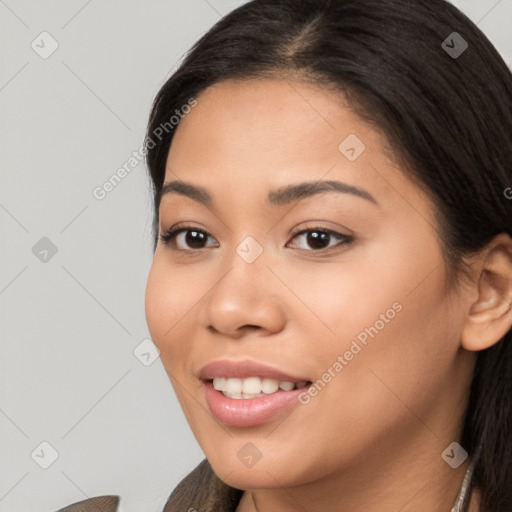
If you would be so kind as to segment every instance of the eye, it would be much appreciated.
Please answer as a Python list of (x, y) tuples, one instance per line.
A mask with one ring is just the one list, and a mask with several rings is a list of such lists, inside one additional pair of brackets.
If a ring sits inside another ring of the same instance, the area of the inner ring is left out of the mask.
[[(320, 227), (309, 227), (300, 231), (293, 236), (293, 239), (300, 239), (302, 236), (303, 246), (298, 248), (308, 250), (307, 245), (313, 249), (308, 252), (319, 252), (327, 249), (331, 250), (332, 247), (341, 246), (350, 244), (353, 240), (353, 237)], [(338, 240), (338, 243), (331, 245), (334, 240)]]
[[(174, 250), (186, 252), (195, 252), (209, 246), (205, 245), (209, 238), (213, 240), (209, 233), (193, 226), (185, 226), (181, 225), (172, 228), (160, 235), (161, 243), (168, 245), (173, 245)], [(292, 240), (302, 238), (304, 243), (300, 249), (309, 249), (303, 245), (308, 245), (311, 249), (309, 252), (321, 252), (332, 247), (347, 245), (353, 242), (353, 237), (320, 227), (309, 227), (294, 234)], [(332, 245), (332, 242), (338, 240), (338, 243)], [(218, 244), (212, 244), (213, 247), (218, 247)]]
[(185, 226), (177, 226), (170, 229), (167, 232), (160, 234), (161, 243), (171, 245), (171, 241), (174, 246), (181, 244), (189, 247), (182, 248), (178, 247), (174, 249), (187, 252), (193, 252), (205, 248), (204, 243), (208, 238), (212, 238), (206, 231), (190, 226)]

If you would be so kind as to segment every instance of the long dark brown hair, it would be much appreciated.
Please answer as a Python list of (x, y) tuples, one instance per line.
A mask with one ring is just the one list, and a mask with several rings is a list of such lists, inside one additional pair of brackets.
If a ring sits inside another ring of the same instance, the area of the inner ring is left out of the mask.
[[(147, 164), (152, 181), (154, 197), (154, 245), (158, 243), (158, 212), (167, 156), (178, 121), (190, 108), (191, 100), (208, 87), (229, 78), (246, 79), (261, 77), (293, 76), (306, 81), (336, 88), (349, 98), (361, 116), (381, 128), (399, 161), (436, 205), (439, 235), (450, 276), (465, 276), (464, 257), (482, 248), (498, 233), (505, 232), (512, 236), (512, 85), (512, 74), (498, 52), (477, 26), (456, 8), (443, 0), (254, 0), (241, 6), (222, 19), (201, 38), (188, 53), (176, 72), (165, 83), (154, 100), (146, 135)], [(472, 485), (480, 488), (482, 512), (512, 512), (512, 334), (510, 330), (498, 343), (478, 354), (460, 441), (475, 463)]]

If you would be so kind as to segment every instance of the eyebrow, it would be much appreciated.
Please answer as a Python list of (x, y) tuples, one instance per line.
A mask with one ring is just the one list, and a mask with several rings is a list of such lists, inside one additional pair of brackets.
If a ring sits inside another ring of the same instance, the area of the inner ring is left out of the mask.
[[(327, 181), (306, 182), (285, 186), (269, 192), (267, 198), (269, 205), (279, 206), (289, 204), (297, 201), (303, 198), (310, 197), (323, 193), (332, 192), (349, 194), (361, 198), (378, 205), (377, 201), (367, 190), (338, 181), (326, 180)], [(203, 187), (195, 185), (180, 180), (164, 183), (161, 192), (160, 199), (164, 196), (173, 193), (185, 196), (198, 202), (210, 208), (215, 209), (215, 205), (212, 195)]]

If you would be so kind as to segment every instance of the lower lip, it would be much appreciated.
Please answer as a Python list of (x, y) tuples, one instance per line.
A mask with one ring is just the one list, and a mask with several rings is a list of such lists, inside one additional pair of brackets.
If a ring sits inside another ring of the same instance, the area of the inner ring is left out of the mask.
[(211, 381), (206, 382), (202, 381), (205, 388), (206, 398), (209, 407), (214, 416), (225, 425), (235, 427), (246, 427), (260, 425), (265, 423), (273, 419), (285, 410), (299, 403), (298, 399), (299, 395), (307, 390), (308, 386), (302, 388), (289, 391), (280, 391), (261, 397), (249, 399), (234, 399), (226, 397), (219, 391), (214, 388)]

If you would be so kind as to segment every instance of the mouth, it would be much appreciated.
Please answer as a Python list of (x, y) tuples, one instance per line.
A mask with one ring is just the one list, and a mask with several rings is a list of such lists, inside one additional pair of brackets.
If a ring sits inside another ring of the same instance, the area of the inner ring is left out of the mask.
[(231, 360), (219, 360), (208, 363), (200, 370), (198, 376), (202, 385), (205, 398), (211, 413), (221, 422), (228, 426), (237, 427), (249, 427), (263, 424), (275, 418), (285, 410), (300, 404), (300, 395), (306, 391), (313, 382), (307, 378), (290, 375), (276, 368), (250, 360), (237, 361)]
[[(295, 383), (288, 381), (279, 382), (278, 388), (274, 390), (277, 381), (271, 383), (272, 387), (263, 378), (262, 383), (263, 389), (270, 392), (246, 393), (238, 391), (240, 385), (238, 382), (230, 383), (230, 379), (215, 378), (202, 381), (204, 395), (210, 411), (218, 421), (229, 427), (253, 427), (265, 424), (277, 418), (285, 411), (301, 404), (300, 396), (310, 388), (311, 381), (302, 381)], [(256, 380), (261, 380), (257, 377), (250, 377), (246, 379), (233, 379), (237, 381), (243, 380), (242, 385), (248, 380), (250, 385), (257, 385)], [(215, 388), (219, 387), (233, 389), (235, 384), (237, 387), (235, 392)]]
[(244, 399), (253, 399), (263, 397), (277, 393), (286, 392), (303, 389), (308, 387), (313, 383), (310, 381), (300, 381), (296, 382), (289, 380), (281, 380), (266, 377), (254, 376), (244, 378), (230, 377), (218, 377), (211, 379), (204, 380), (204, 382), (211, 384), (215, 390), (221, 393), (224, 397), (237, 400)]

